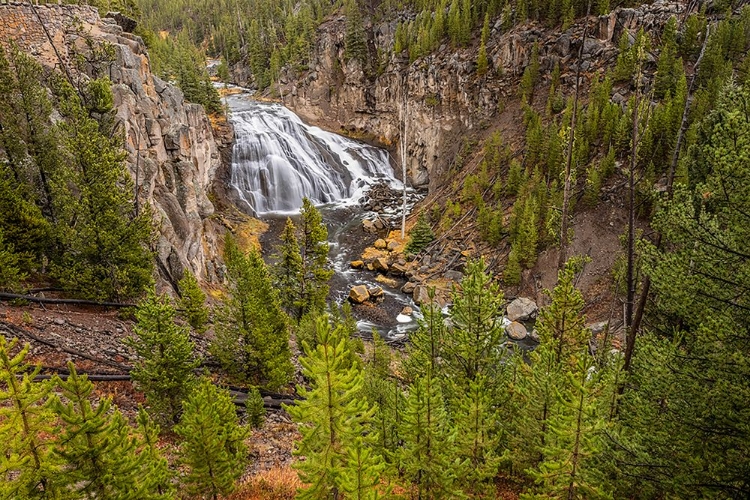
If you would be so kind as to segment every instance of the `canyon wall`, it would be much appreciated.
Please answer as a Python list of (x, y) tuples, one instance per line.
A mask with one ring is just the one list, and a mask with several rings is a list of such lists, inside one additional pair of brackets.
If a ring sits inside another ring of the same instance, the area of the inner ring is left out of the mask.
[(112, 82), (117, 118), (124, 132), (129, 168), (136, 184), (138, 204), (150, 204), (159, 228), (155, 249), (160, 276), (172, 284), (181, 278), (185, 270), (190, 270), (200, 279), (207, 281), (220, 281), (217, 237), (211, 217), (215, 209), (208, 196), (221, 165), (219, 146), (213, 135), (211, 124), (202, 106), (185, 102), (182, 92), (175, 86), (165, 82), (152, 73), (146, 48), (141, 38), (125, 31), (114, 18), (101, 18), (94, 8), (87, 6), (50, 4), (33, 6), (28, 3), (0, 4), (0, 42), (7, 48), (13, 43), (47, 67), (80, 75), (74, 62), (76, 56), (94, 57), (94, 51), (108, 47), (113, 49), (114, 59), (106, 64), (109, 78)]
[[(617, 43), (624, 29), (633, 32), (642, 27), (646, 30), (660, 30), (672, 15), (679, 15), (686, 7), (683, 3), (662, 1), (632, 9), (617, 9), (608, 15), (579, 20), (563, 33), (532, 24), (520, 26), (504, 31), (499, 21), (493, 26), (487, 43), (490, 70), (482, 77), (476, 72), (477, 39), (472, 47), (457, 49), (447, 43), (431, 54), (410, 63), (405, 53), (393, 55), (382, 70), (373, 75), (367, 75), (358, 61), (344, 58), (346, 21), (342, 16), (328, 20), (318, 30), (308, 71), (299, 74), (290, 69), (281, 76), (279, 88), (285, 104), (308, 121), (332, 130), (345, 130), (356, 136), (366, 137), (385, 145), (394, 145), (402, 140), (402, 122), (406, 123), (408, 177), (413, 184), (434, 190), (446, 181), (445, 176), (465, 138), (486, 128), (499, 119), (506, 105), (514, 100), (518, 102), (520, 77), (530, 61), (533, 46), (538, 43), (541, 74), (547, 81), (555, 64), (560, 63), (562, 86), (572, 90), (585, 22), (590, 26), (580, 64), (585, 79), (589, 79), (614, 63), (617, 53)], [(394, 41), (396, 22), (367, 26), (371, 43), (383, 51), (391, 51)], [(521, 123), (508, 125), (520, 130)]]

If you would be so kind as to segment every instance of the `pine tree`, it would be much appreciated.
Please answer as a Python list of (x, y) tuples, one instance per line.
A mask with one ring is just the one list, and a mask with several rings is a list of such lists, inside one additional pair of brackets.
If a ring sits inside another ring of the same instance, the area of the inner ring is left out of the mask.
[(179, 304), (188, 322), (196, 333), (204, 333), (206, 329), (206, 324), (208, 320), (208, 310), (205, 304), (206, 296), (193, 273), (186, 271), (183, 277), (178, 284), (178, 289), (180, 293), (180, 299)]
[(489, 12), (485, 16), (477, 58), (477, 74), (481, 76), (487, 72), (489, 64), (486, 49), (486, 45), (489, 34)]
[(270, 275), (261, 257), (255, 249), (244, 255), (232, 238), (227, 237), (225, 255), (231, 295), (219, 311), (216, 327), (216, 337), (211, 346), (211, 353), (217, 357), (226, 371), (236, 380), (274, 390), (289, 382), (293, 370), (290, 359), (289, 340), (289, 331), (285, 315), (281, 309), (277, 295), (271, 283)]
[(301, 307), (299, 309), (299, 317), (309, 313), (320, 313), (325, 310), (329, 289), (328, 283), (333, 274), (328, 257), (329, 250), (328, 237), (328, 231), (322, 220), (322, 216), (309, 199), (304, 198), (301, 213), (302, 220), (301, 225), (302, 236), (301, 241), (301, 251), (304, 267), (304, 273), (302, 287)]
[(0, 226), (0, 289), (13, 289), (19, 282), (25, 278), (25, 274), (21, 271), (19, 263), (19, 256), (15, 253), (13, 245), (4, 241), (3, 231)]
[(345, 40), (345, 55), (348, 60), (354, 59), (359, 61), (364, 65), (368, 59), (366, 35), (363, 23), (362, 13), (359, 4), (359, 0), (347, 0), (345, 3), (346, 27)]
[(247, 414), (247, 423), (253, 428), (260, 428), (265, 420), (266, 412), (263, 399), (257, 387), (251, 387), (248, 393), (245, 405)]
[(57, 384), (61, 392), (61, 397), (56, 395), (52, 398), (52, 408), (63, 424), (53, 452), (65, 463), (55, 480), (75, 498), (87, 498), (124, 500), (138, 497), (144, 480), (141, 474), (143, 458), (137, 454), (137, 440), (132, 436), (126, 420), (117, 408), (112, 408), (111, 398), (100, 399), (95, 406), (91, 401), (93, 385), (85, 375), (79, 376), (73, 364), (69, 362), (68, 367), (70, 373), (66, 381), (58, 380)]
[(588, 348), (588, 342), (592, 334), (585, 326), (586, 319), (583, 313), (584, 301), (581, 293), (574, 285), (575, 275), (580, 271), (582, 263), (581, 259), (570, 259), (558, 274), (558, 283), (550, 294), (551, 304), (541, 310), (536, 326), (542, 342), (550, 347), (555, 354), (556, 363), (575, 363), (575, 356), (583, 350)]
[(659, 98), (663, 98), (668, 92), (674, 93), (679, 78), (679, 74), (682, 70), (682, 60), (677, 58), (677, 22), (675, 17), (671, 17), (663, 29), (661, 38), (662, 42), (661, 49), (657, 63), (657, 70), (654, 82), (654, 95)]
[(302, 438), (295, 450), (295, 454), (305, 456), (305, 460), (294, 465), (300, 472), (300, 477), (307, 486), (299, 491), (299, 499), (342, 498), (346, 491), (357, 494), (356, 498), (374, 498), (378, 475), (383, 468), (382, 457), (373, 452), (373, 442), (377, 442), (377, 435), (371, 427), (374, 410), (360, 395), (363, 387), (363, 377), (361, 368), (352, 365), (349, 359), (348, 339), (341, 325), (332, 328), (326, 315), (317, 318), (318, 346), (313, 348), (305, 342), (303, 346), (305, 356), (300, 359), (304, 376), (310, 380), (310, 388), (298, 387), (298, 392), (305, 399), (286, 409), (295, 421), (301, 424), (300, 431)]
[(409, 241), (406, 246), (406, 251), (410, 253), (418, 253), (425, 249), (435, 238), (434, 234), (423, 213), (419, 217), (416, 224), (409, 233)]
[(279, 292), (282, 308), (299, 322), (303, 310), (302, 295), (304, 280), (304, 264), (296, 234), (296, 229), (291, 219), (287, 219), (283, 232), (280, 238), (281, 244), (277, 250), (276, 259), (273, 269), (274, 285)]
[(465, 392), (461, 393), (455, 407), (454, 427), (456, 434), (456, 455), (464, 462), (465, 466), (458, 479), (463, 491), (475, 498), (494, 498), (496, 493), (494, 479), (498, 472), (501, 460), (496, 451), (500, 445), (497, 423), (499, 416), (494, 409), (493, 386), (497, 382), (491, 382), (481, 374), (470, 382)]
[(184, 404), (184, 411), (181, 421), (175, 428), (175, 432), (183, 438), (180, 447), (180, 461), (189, 469), (184, 479), (187, 492), (197, 498), (218, 499), (220, 495), (227, 495), (233, 491), (237, 480), (242, 474), (246, 465), (247, 451), (244, 441), (248, 434), (248, 430), (239, 424), (235, 407), (228, 392), (215, 386), (208, 377), (202, 377), (193, 391)]
[(75, 171), (76, 197), (67, 204), (64, 211), (66, 227), (64, 242), (65, 250), (60, 261), (53, 266), (53, 274), (67, 288), (84, 297), (95, 299), (121, 300), (139, 295), (152, 281), (153, 260), (147, 247), (152, 235), (151, 214), (147, 209), (134, 214), (134, 192), (130, 175), (125, 165), (126, 154), (122, 148), (120, 137), (112, 132), (114, 122), (107, 131), (100, 129), (100, 123), (91, 117), (75, 90), (60, 77), (54, 85), (64, 120), (59, 125), (67, 150), (75, 153), (71, 160)]
[(444, 360), (444, 352), (445, 339), (447, 335), (446, 328), (441, 309), (434, 299), (435, 289), (428, 289), (429, 303), (422, 307), (423, 318), (418, 321), (419, 328), (410, 334), (410, 342), (407, 347), (407, 357), (403, 360), (402, 367), (408, 381), (413, 382), (423, 375), (428, 374), (438, 379), (445, 373)]
[(576, 365), (566, 374), (566, 383), (556, 391), (559, 402), (558, 411), (549, 421), (551, 433), (542, 450), (544, 459), (531, 474), (535, 481), (537, 493), (520, 495), (524, 500), (557, 498), (580, 499), (613, 498), (604, 488), (604, 481), (597, 477), (589, 465), (591, 457), (603, 450), (599, 431), (604, 421), (598, 411), (597, 398), (599, 390), (596, 376), (593, 372), (593, 359), (584, 352), (577, 360)]
[(139, 446), (142, 459), (142, 469), (141, 476), (143, 480), (142, 488), (138, 495), (140, 499), (167, 500), (175, 498), (175, 488), (173, 482), (173, 474), (169, 467), (167, 460), (162, 456), (158, 447), (159, 426), (152, 420), (144, 409), (140, 407), (136, 417), (138, 429), (140, 435)]
[(454, 290), (451, 317), (452, 329), (445, 335), (442, 355), (449, 378), (456, 386), (459, 393), (466, 391), (471, 383), (482, 376), (491, 381), (495, 380), (501, 367), (503, 355), (500, 346), (504, 337), (504, 331), (501, 319), (501, 310), (504, 299), (502, 291), (497, 283), (493, 283), (482, 259), (467, 262), (466, 275), (461, 282), (461, 291)]
[(136, 323), (134, 328), (135, 336), (127, 338), (126, 343), (134, 349), (140, 358), (135, 364), (132, 375), (138, 389), (144, 393), (152, 416), (169, 428), (178, 423), (182, 410), (183, 401), (188, 394), (195, 379), (194, 371), (199, 363), (193, 354), (194, 348), (187, 329), (176, 325), (174, 321), (176, 312), (169, 299), (164, 295), (158, 296), (151, 290), (146, 299), (140, 303), (135, 313)]
[(46, 404), (52, 388), (48, 381), (34, 382), (34, 378), (41, 370), (40, 365), (32, 369), (25, 361), (29, 351), (28, 343), (15, 354), (18, 342), (16, 338), (8, 342), (0, 335), (0, 440), (1, 444), (0, 463), (0, 498), (57, 499), (60, 493), (54, 481), (62, 465), (52, 454), (52, 442), (51, 438), (54, 434), (54, 417)]
[(450, 427), (443, 397), (438, 383), (428, 371), (426, 375), (414, 381), (409, 388), (399, 432), (402, 442), (398, 455), (398, 462), (405, 478), (413, 484), (417, 498), (436, 499), (464, 498), (457, 486), (457, 474), (464, 469), (465, 465), (455, 458), (454, 446), (455, 436)]
[(520, 284), (522, 270), (518, 257), (518, 253), (512, 246), (511, 248), (506, 265), (503, 271), (503, 282), (507, 285), (511, 286)]

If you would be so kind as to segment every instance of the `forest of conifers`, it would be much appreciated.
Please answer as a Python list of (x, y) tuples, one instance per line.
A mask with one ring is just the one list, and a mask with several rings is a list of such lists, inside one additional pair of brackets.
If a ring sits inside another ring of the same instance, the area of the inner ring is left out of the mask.
[[(187, 272), (174, 298), (154, 293), (153, 213), (135, 203), (107, 78), (97, 75), (79, 81), (45, 69), (20, 50), (0, 51), (0, 289), (23, 292), (36, 281), (49, 280), (71, 297), (134, 302), (134, 333), (127, 343), (140, 357), (130, 374), (145, 404), (130, 421), (106, 398), (92, 397), (93, 385), (71, 365), (69, 377), (35, 380), (40, 369), (26, 363), (27, 347), (0, 336), (0, 498), (99, 499), (221, 498), (233, 494), (250, 464), (247, 446), (265, 416), (261, 392), (295, 393), (301, 398), (283, 408), (300, 429), (294, 467), (302, 484), (296, 496), (313, 499), (413, 498), (418, 499), (493, 498), (511, 493), (521, 498), (746, 498), (750, 496), (750, 57), (750, 9), (720, 0), (667, 23), (662, 33), (624, 33), (611, 71), (595, 77), (579, 103), (560, 81), (560, 68), (553, 68), (546, 95), (540, 95), (538, 52), (522, 72), (517, 97), (523, 107), (523, 151), (518, 156), (498, 133), (466, 154), (481, 155), (481, 167), (441, 209), (420, 219), (409, 250), (418, 254), (432, 234), (447, 231), (468, 208), (476, 208), (482, 237), (490, 246), (509, 250), (501, 272), (493, 275), (481, 258), (469, 261), (446, 316), (438, 306), (423, 306), (424, 318), (403, 349), (390, 348), (379, 336), (362, 341), (347, 306), (327, 303), (331, 267), (327, 231), (318, 210), (306, 200), (297, 226), (288, 220), (269, 266), (257, 251), (225, 239), (226, 289), (210, 308), (197, 280)], [(343, 2), (243, 0), (137, 0), (133, 2), (91, 2), (103, 10), (119, 9), (138, 19), (156, 72), (180, 85), (187, 98), (219, 113), (222, 106), (204, 68), (205, 56), (221, 58), (225, 79), (231, 66), (248, 66), (259, 89), (271, 88), (285, 66), (304, 71), (319, 23), (334, 13), (347, 16), (346, 54), (375, 75), (395, 53), (411, 63), (445, 45), (476, 48), (477, 74), (492, 74), (485, 47), (490, 26), (500, 19), (503, 31), (530, 22), (561, 31), (582, 15), (608, 12), (614, 4), (576, 0)], [(573, 256), (563, 263), (535, 326), (541, 342), (530, 352), (509, 344), (501, 316), (507, 304), (502, 287), (516, 284), (544, 248), (560, 245), (560, 213), (600, 205), (603, 186), (633, 180), (631, 208), (648, 231), (631, 237), (611, 281), (629, 309), (623, 338), (589, 330), (577, 281), (587, 260)], [(382, 19), (398, 20), (394, 45), (386, 48), (365, 43), (365, 24)], [(569, 201), (565, 195), (566, 159), (579, 167), (579, 196)], [(242, 386), (250, 395), (239, 413), (225, 386)], [(198, 357), (191, 337), (210, 336), (210, 353)], [(627, 102), (612, 101), (615, 85), (629, 89)]]

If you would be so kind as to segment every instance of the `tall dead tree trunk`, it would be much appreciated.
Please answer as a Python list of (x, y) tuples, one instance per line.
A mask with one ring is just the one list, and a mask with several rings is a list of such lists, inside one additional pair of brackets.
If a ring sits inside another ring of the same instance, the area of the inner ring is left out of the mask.
[[(694, 67), (694, 71), (691, 80), (687, 93), (680, 126), (675, 147), (667, 176), (666, 192), (668, 201), (672, 199), (673, 195), (673, 187), (674, 179), (682, 143), (688, 122), (691, 98), (695, 83), (710, 34), (711, 25), (708, 25), (701, 51)], [(633, 317), (632, 328), (636, 336), (640, 330), (650, 290), (651, 282), (649, 276), (645, 276), (642, 287), (642, 291)], [(654, 244), (657, 249), (661, 249), (662, 241), (662, 234), (658, 233), (655, 239)]]
[(591, 1), (588, 1), (586, 20), (582, 37), (581, 46), (579, 50), (576, 71), (575, 91), (569, 136), (568, 141), (563, 196), (561, 215), (560, 250), (558, 261), (558, 271), (563, 269), (567, 259), (567, 255), (569, 224), (569, 210), (571, 186), (573, 149), (574, 146), (580, 90), (581, 61), (588, 32), (588, 19), (591, 7)]

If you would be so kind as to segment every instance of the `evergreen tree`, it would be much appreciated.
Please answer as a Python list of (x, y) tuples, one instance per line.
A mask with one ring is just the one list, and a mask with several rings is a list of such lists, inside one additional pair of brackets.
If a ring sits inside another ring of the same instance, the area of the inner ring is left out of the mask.
[(274, 284), (279, 293), (282, 307), (299, 322), (303, 308), (302, 297), (302, 292), (304, 280), (304, 264), (296, 234), (296, 229), (291, 219), (287, 218), (285, 227), (280, 238), (281, 242), (276, 255), (276, 261), (273, 267)]
[(522, 270), (518, 258), (518, 253), (512, 246), (511, 248), (506, 265), (503, 271), (503, 282), (507, 285), (511, 286), (520, 284)]
[(416, 224), (409, 233), (409, 241), (406, 246), (406, 251), (410, 253), (418, 253), (425, 249), (435, 238), (434, 234), (423, 213), (419, 217)]
[(120, 137), (111, 130), (101, 131), (100, 123), (92, 119), (74, 89), (63, 78), (58, 78), (55, 90), (59, 98), (62, 115), (65, 119), (59, 126), (64, 137), (67, 150), (74, 153), (70, 160), (75, 170), (76, 198), (67, 205), (64, 213), (68, 228), (65, 232), (65, 251), (59, 263), (53, 266), (53, 275), (69, 289), (82, 296), (94, 299), (119, 300), (139, 295), (152, 281), (153, 259), (146, 245), (150, 242), (152, 231), (150, 210), (143, 210), (136, 215), (133, 210), (134, 197), (131, 177), (125, 166), (126, 154), (122, 148)]
[(59, 498), (60, 491), (54, 481), (62, 465), (52, 454), (52, 436), (54, 436), (54, 417), (46, 403), (52, 388), (48, 381), (34, 382), (34, 378), (38, 375), (42, 367), (31, 368), (25, 360), (29, 350), (28, 344), (15, 353), (18, 341), (14, 339), (9, 342), (0, 335), (0, 442), (0, 479), (0, 498), (49, 499)]
[(205, 304), (206, 296), (194, 274), (187, 270), (178, 284), (178, 288), (180, 295), (180, 299), (179, 304), (190, 326), (198, 333), (204, 333), (206, 329), (206, 324), (208, 320), (208, 310)]
[(591, 457), (603, 450), (599, 431), (604, 421), (598, 411), (597, 398), (599, 390), (596, 376), (593, 372), (593, 359), (584, 352), (578, 359), (572, 370), (566, 374), (566, 383), (556, 392), (559, 402), (558, 411), (549, 422), (551, 433), (542, 450), (544, 459), (531, 474), (535, 481), (538, 493), (521, 495), (522, 499), (577, 498), (585, 499), (606, 498), (613, 498), (604, 487), (604, 483), (595, 473), (589, 465)]
[(445, 403), (438, 383), (429, 371), (425, 375), (416, 380), (410, 385), (403, 414), (399, 434), (402, 440), (402, 444), (399, 450), (399, 466), (405, 478), (411, 482), (416, 490), (415, 494), (417, 498), (434, 499), (451, 499), (464, 497), (457, 484), (457, 473), (463, 470), (464, 465), (456, 458), (454, 445), (455, 435), (450, 426), (445, 408)]
[(167, 460), (162, 456), (158, 447), (159, 426), (151, 419), (145, 410), (139, 408), (136, 418), (140, 439), (139, 446), (142, 459), (142, 469), (141, 476), (143, 480), (142, 489), (137, 498), (160, 500), (167, 500), (175, 498), (175, 488), (173, 482), (173, 474), (169, 467)]
[[(679, 496), (746, 496), (750, 494), (748, 461), (738, 458), (747, 455), (750, 432), (750, 415), (744, 402), (750, 392), (749, 350), (748, 345), (750, 318), (746, 290), (749, 285), (746, 256), (750, 253), (749, 213), (750, 149), (747, 139), (750, 135), (750, 92), (745, 88), (729, 84), (719, 95), (716, 108), (698, 126), (698, 144), (691, 149), (688, 158), (688, 184), (676, 188), (673, 200), (666, 202), (654, 217), (654, 226), (664, 237), (662, 250), (651, 247), (646, 252), (645, 267), (655, 292), (654, 325), (664, 325), (654, 331), (671, 340), (641, 353), (633, 381), (640, 384), (639, 390), (625, 390), (621, 415), (633, 415), (625, 421), (629, 428), (640, 436), (639, 448), (645, 451), (649, 463), (659, 463), (661, 468), (651, 486), (657, 489), (657, 494)], [(649, 380), (652, 372), (663, 374), (659, 380)], [(652, 425), (664, 431), (652, 434), (648, 430)], [(628, 474), (637, 469), (627, 465)], [(660, 369), (665, 362), (669, 370)]]
[(171, 427), (179, 422), (183, 403), (188, 394), (195, 379), (194, 371), (199, 363), (193, 356), (194, 347), (189, 337), (189, 331), (175, 324), (174, 320), (176, 312), (166, 295), (158, 296), (151, 290), (146, 299), (140, 303), (135, 313), (136, 323), (134, 328), (135, 336), (126, 339), (126, 343), (134, 349), (140, 358), (135, 364), (132, 376), (138, 388), (145, 394), (151, 415), (166, 426)]
[(247, 414), (247, 423), (253, 428), (260, 428), (265, 420), (266, 412), (263, 399), (257, 387), (250, 387), (245, 405)]
[(487, 378), (491, 385), (496, 379), (501, 368), (503, 355), (500, 346), (504, 337), (501, 312), (501, 308), (504, 300), (502, 291), (487, 272), (483, 259), (467, 262), (466, 275), (461, 282), (461, 291), (453, 291), (453, 306), (451, 312), (452, 329), (445, 335), (443, 357), (445, 362), (447, 373), (460, 394), (466, 391), (472, 382), (481, 377)]
[(25, 278), (25, 274), (21, 271), (19, 263), (19, 257), (14, 251), (14, 247), (10, 244), (4, 241), (2, 228), (0, 226), (0, 289), (11, 289), (16, 286), (19, 282)]
[(377, 435), (371, 427), (374, 410), (360, 395), (363, 387), (362, 369), (349, 363), (348, 339), (341, 325), (332, 328), (327, 317), (322, 316), (317, 319), (318, 345), (313, 349), (307, 342), (303, 343), (305, 356), (300, 359), (304, 376), (310, 380), (310, 388), (298, 387), (298, 392), (305, 399), (286, 409), (296, 422), (300, 423), (301, 438), (294, 454), (305, 456), (306, 460), (295, 464), (302, 480), (307, 486), (299, 491), (299, 498), (343, 498), (345, 491), (354, 494), (356, 498), (374, 498), (378, 476), (383, 467), (381, 457), (373, 452), (373, 443), (377, 441)]
[(588, 348), (588, 341), (592, 335), (585, 325), (586, 319), (583, 313), (584, 302), (581, 292), (573, 286), (576, 273), (580, 271), (582, 263), (581, 259), (570, 259), (558, 274), (558, 282), (551, 294), (551, 304), (540, 311), (536, 327), (538, 331), (542, 342), (550, 346), (555, 354), (555, 359), (557, 363), (575, 362), (575, 356), (583, 350)]
[(682, 71), (682, 63), (681, 59), (677, 59), (677, 22), (675, 17), (672, 17), (665, 26), (661, 38), (662, 43), (660, 54), (657, 63), (657, 70), (654, 82), (654, 93), (656, 97), (662, 98), (669, 92), (673, 93), (676, 89), (677, 82)]
[(465, 392), (461, 393), (455, 406), (454, 426), (456, 434), (456, 455), (466, 464), (458, 478), (462, 490), (475, 498), (494, 498), (496, 493), (494, 479), (498, 472), (501, 460), (495, 451), (500, 447), (497, 422), (499, 417), (494, 408), (492, 383), (485, 376), (481, 375), (470, 381)]
[(112, 409), (111, 398), (100, 399), (95, 406), (91, 401), (93, 385), (85, 375), (79, 376), (73, 364), (69, 362), (68, 367), (70, 373), (66, 381), (58, 380), (57, 384), (62, 396), (54, 395), (52, 401), (52, 408), (63, 424), (53, 452), (66, 464), (58, 473), (56, 481), (75, 498), (124, 500), (139, 497), (145, 479), (142, 475), (143, 457), (137, 454), (137, 440), (132, 436), (126, 420), (117, 408)]
[(219, 311), (216, 327), (216, 337), (211, 346), (211, 353), (217, 357), (226, 371), (238, 381), (275, 390), (288, 382), (293, 371), (290, 359), (289, 340), (289, 331), (286, 318), (280, 306), (276, 290), (272, 287), (270, 275), (256, 249), (245, 255), (237, 246), (230, 235), (226, 240), (225, 255), (231, 295)]
[(345, 40), (345, 55), (348, 60), (354, 59), (359, 61), (364, 65), (368, 60), (366, 34), (364, 28), (362, 14), (358, 0), (347, 0), (345, 3), (346, 27)]
[(407, 356), (402, 364), (403, 370), (408, 381), (413, 382), (423, 375), (428, 374), (439, 379), (445, 373), (444, 360), (444, 351), (445, 339), (447, 335), (446, 328), (441, 309), (434, 299), (435, 289), (428, 289), (429, 301), (427, 305), (422, 307), (423, 319), (418, 321), (419, 328), (410, 334), (410, 342), (407, 347)]
[(227, 391), (216, 387), (208, 377), (202, 377), (184, 404), (184, 411), (181, 421), (175, 428), (175, 432), (183, 438), (180, 446), (181, 462), (189, 469), (184, 479), (187, 492), (195, 498), (218, 499), (220, 495), (226, 495), (232, 492), (246, 465), (247, 451), (244, 441), (248, 434), (248, 430), (239, 424), (234, 404)]
[(485, 16), (484, 22), (481, 34), (480, 46), (478, 51), (477, 62), (477, 73), (481, 76), (487, 72), (489, 64), (486, 49), (486, 45), (489, 34), (489, 12)]
[(302, 233), (301, 244), (301, 251), (304, 267), (301, 303), (298, 314), (298, 318), (309, 313), (320, 313), (324, 311), (329, 291), (328, 283), (333, 275), (333, 271), (330, 267), (328, 256), (329, 251), (328, 236), (328, 231), (322, 220), (322, 216), (309, 199), (304, 198), (301, 213), (301, 229)]

